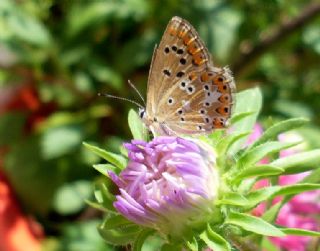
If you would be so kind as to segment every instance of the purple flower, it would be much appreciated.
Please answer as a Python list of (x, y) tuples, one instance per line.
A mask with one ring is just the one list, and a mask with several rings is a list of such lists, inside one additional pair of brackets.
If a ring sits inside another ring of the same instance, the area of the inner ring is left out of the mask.
[(148, 143), (143, 141), (134, 140), (130, 143), (124, 144), (128, 151), (129, 161), (127, 168), (122, 171), (119, 176), (111, 172), (109, 174), (114, 183), (119, 187), (120, 195), (117, 195), (113, 206), (124, 216), (135, 223), (156, 229), (164, 233), (170, 233), (176, 235), (181, 235), (185, 227), (196, 226), (206, 223), (212, 214), (219, 183), (219, 177), (215, 165), (215, 154), (211, 148), (201, 147), (193, 141), (175, 137), (157, 137)]

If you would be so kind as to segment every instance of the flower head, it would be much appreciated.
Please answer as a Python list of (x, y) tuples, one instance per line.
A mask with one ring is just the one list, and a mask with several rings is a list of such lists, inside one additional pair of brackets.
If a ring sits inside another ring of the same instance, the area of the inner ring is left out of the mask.
[(170, 233), (174, 235), (182, 234), (186, 226), (198, 226), (208, 221), (208, 217), (212, 214), (214, 203), (217, 193), (219, 182), (218, 174), (215, 165), (215, 153), (210, 149), (205, 149), (194, 142), (185, 139), (174, 137), (158, 137), (148, 143), (143, 141), (134, 140), (130, 143), (124, 144), (129, 153), (129, 162), (127, 168), (122, 171), (119, 176), (111, 172), (109, 174), (112, 180), (116, 183), (119, 188), (120, 192), (114, 205), (117, 210), (128, 219), (138, 224), (157, 229), (164, 233)]

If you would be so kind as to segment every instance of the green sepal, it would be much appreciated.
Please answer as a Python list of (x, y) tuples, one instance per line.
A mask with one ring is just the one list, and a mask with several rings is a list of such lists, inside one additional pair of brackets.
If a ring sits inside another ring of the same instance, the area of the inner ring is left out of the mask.
[(206, 230), (200, 234), (200, 239), (204, 241), (210, 249), (214, 250), (215, 251), (231, 251), (231, 247), (229, 243), (221, 236), (212, 230), (209, 224), (208, 224)]
[(189, 249), (192, 251), (198, 251), (199, 249), (199, 247), (198, 242), (195, 237), (193, 237), (191, 241), (188, 241), (187, 240), (186, 245), (188, 248)]
[[(247, 90), (237, 93), (236, 98), (237, 101), (234, 110), (234, 114), (247, 113), (252, 113), (233, 123), (231, 127), (232, 133), (238, 133), (251, 131), (255, 123), (260, 110), (262, 105), (262, 96), (261, 92), (259, 88), (254, 88)], [(245, 142), (247, 137), (243, 137), (242, 139), (233, 144), (228, 153), (232, 155), (240, 150)]]
[(102, 158), (106, 160), (117, 167), (122, 170), (126, 167), (127, 163), (127, 159), (121, 155), (109, 152), (100, 148), (96, 146), (91, 145), (87, 143), (83, 142), (83, 145), (88, 149), (96, 154)]
[(242, 228), (247, 231), (262, 235), (271, 236), (285, 236), (285, 234), (280, 230), (276, 227), (265, 221), (260, 218), (250, 215), (241, 213), (231, 212), (230, 212), (225, 222), (226, 224), (230, 224), (238, 226)]
[(134, 139), (144, 140), (147, 141), (148, 139), (148, 135), (147, 130), (140, 118), (136, 111), (132, 109), (131, 108), (128, 114), (128, 124)]
[(134, 251), (138, 251), (142, 250), (142, 248), (147, 238), (155, 232), (155, 230), (147, 228), (145, 228), (139, 233), (134, 241), (132, 249)]
[(230, 192), (228, 193), (226, 193), (221, 200), (217, 201), (217, 205), (221, 204), (237, 206), (244, 206), (248, 205), (249, 202), (245, 197), (238, 193)]
[(115, 245), (124, 245), (133, 243), (141, 231), (141, 228), (137, 225), (129, 221), (122, 216), (120, 215), (109, 215), (99, 227), (98, 225), (98, 230), (100, 234), (106, 242)]
[(304, 125), (308, 122), (308, 120), (304, 118), (292, 118), (294, 119), (290, 119), (283, 121), (277, 123), (267, 129), (260, 138), (255, 141), (250, 147), (251, 148), (257, 147), (257, 146), (262, 144), (268, 141), (271, 141), (277, 139), (278, 135), (281, 133), (300, 127)]
[(257, 190), (253, 191), (246, 195), (246, 197), (249, 202), (248, 206), (246, 207), (251, 208), (264, 201), (267, 200), (274, 198), (275, 196), (296, 194), (312, 190), (315, 190), (320, 188), (320, 184), (299, 183), (297, 184), (285, 186), (275, 186), (267, 187)]
[(257, 112), (255, 111), (251, 111), (247, 112), (242, 112), (232, 115), (232, 116), (229, 121), (230, 124), (232, 125), (242, 120), (243, 119), (244, 119), (249, 116), (253, 115)]
[(308, 230), (295, 228), (280, 228), (282, 232), (283, 232), (288, 235), (301, 236), (307, 236), (316, 237), (320, 237), (320, 232)]
[(104, 212), (108, 212), (104, 206), (102, 206), (102, 204), (89, 200), (85, 200), (85, 203), (89, 205), (91, 207)]
[(278, 175), (284, 172), (284, 169), (270, 165), (266, 164), (268, 165), (261, 165), (249, 167), (245, 169), (240, 171), (235, 177), (230, 180), (233, 182), (239, 182), (242, 180), (247, 178), (258, 177), (260, 178), (269, 176)]
[(293, 142), (295, 143), (290, 142), (286, 142), (270, 141), (272, 142), (267, 142), (256, 147), (251, 149), (251, 150), (245, 152), (240, 158), (237, 162), (237, 168), (238, 170), (242, 170), (248, 168), (248, 167), (253, 165), (265, 157), (269, 155), (294, 146), (302, 142)]
[(285, 169), (284, 174), (293, 174), (307, 171), (318, 168), (320, 165), (320, 149), (316, 149), (316, 150), (309, 151), (281, 158), (276, 160), (269, 164), (278, 167)]
[(178, 244), (172, 243), (168, 244), (168, 243), (165, 244), (161, 246), (161, 251), (174, 251), (181, 250), (182, 248), (182, 246)]
[(119, 174), (120, 170), (115, 166), (111, 164), (97, 164), (93, 165), (94, 170), (95, 169), (103, 175), (109, 177), (108, 175), (108, 171), (111, 171), (117, 174)]
[(262, 219), (270, 223), (274, 222), (277, 217), (278, 214), (280, 210), (283, 205), (281, 202), (281, 201), (278, 202), (270, 207), (267, 211), (266, 210), (262, 216)]
[(217, 151), (218, 154), (222, 154), (223, 156), (227, 151), (228, 153), (229, 148), (233, 146), (232, 145), (243, 138), (248, 136), (251, 132), (252, 131), (246, 131), (248, 132), (243, 132), (235, 133), (228, 135), (220, 140), (216, 147), (215, 147)]
[(94, 184), (94, 194), (96, 201), (100, 204), (107, 210), (111, 212), (116, 212), (115, 208), (113, 207), (113, 203), (115, 200), (115, 196), (109, 192), (109, 190), (105, 183), (106, 182), (99, 181)]

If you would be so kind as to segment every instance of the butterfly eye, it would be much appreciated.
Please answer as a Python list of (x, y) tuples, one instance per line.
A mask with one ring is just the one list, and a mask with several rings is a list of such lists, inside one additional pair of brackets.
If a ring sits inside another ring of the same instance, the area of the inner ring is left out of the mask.
[(145, 117), (146, 113), (145, 115), (145, 110), (143, 109), (139, 109), (139, 116), (141, 119)]

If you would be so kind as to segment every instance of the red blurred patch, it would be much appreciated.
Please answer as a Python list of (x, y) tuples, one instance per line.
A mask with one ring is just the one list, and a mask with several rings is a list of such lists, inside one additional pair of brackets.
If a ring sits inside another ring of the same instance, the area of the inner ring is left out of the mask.
[(6, 179), (0, 169), (0, 251), (40, 251), (41, 247), (41, 240), (44, 236), (43, 231), (40, 225), (33, 220), (28, 218), (22, 213), (20, 208)]

